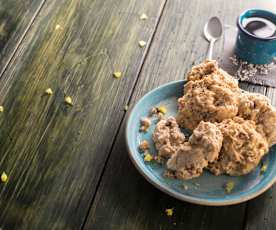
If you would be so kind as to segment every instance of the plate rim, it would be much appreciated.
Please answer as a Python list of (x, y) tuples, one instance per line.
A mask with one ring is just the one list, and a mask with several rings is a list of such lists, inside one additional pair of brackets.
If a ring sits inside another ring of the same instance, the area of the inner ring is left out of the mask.
[(151, 90), (142, 96), (135, 104), (128, 113), (126, 121), (125, 132), (125, 137), (128, 154), (132, 162), (138, 171), (148, 182), (161, 191), (179, 200), (199, 205), (212, 206), (222, 206), (238, 204), (252, 199), (260, 195), (269, 189), (276, 181), (276, 175), (264, 186), (260, 189), (255, 192), (246, 196), (232, 199), (224, 201), (223, 200), (211, 201), (204, 198), (199, 198), (193, 197), (189, 195), (182, 194), (172, 189), (168, 189), (163, 183), (157, 183), (155, 178), (150, 171), (147, 173), (139, 162), (138, 158), (135, 153), (132, 153), (129, 140), (128, 135), (131, 129), (130, 125), (130, 121), (133, 116), (133, 112), (138, 105), (148, 96), (156, 91), (157, 91), (170, 85), (181, 83), (185, 84), (188, 81), (184, 80), (175, 80), (177, 81), (172, 81), (161, 85)]

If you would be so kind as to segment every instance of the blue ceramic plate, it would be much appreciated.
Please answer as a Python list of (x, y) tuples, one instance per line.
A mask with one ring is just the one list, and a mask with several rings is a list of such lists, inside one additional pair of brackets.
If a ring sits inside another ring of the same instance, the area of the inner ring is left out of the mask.
[[(260, 165), (248, 175), (236, 177), (232, 177), (224, 175), (220, 176), (214, 176), (206, 170), (202, 176), (187, 181), (166, 178), (163, 176), (164, 170), (164, 166), (154, 162), (144, 162), (142, 154), (138, 150), (139, 143), (143, 140), (148, 140), (150, 144), (150, 153), (157, 154), (151, 138), (155, 125), (152, 125), (147, 133), (143, 133), (139, 132), (140, 119), (147, 116), (152, 107), (160, 105), (164, 105), (168, 110), (166, 116), (175, 115), (177, 110), (177, 100), (182, 94), (185, 81), (176, 81), (164, 85), (146, 94), (134, 107), (129, 115), (126, 130), (126, 139), (131, 160), (142, 175), (152, 184), (162, 191), (172, 196), (181, 200), (203, 205), (208, 205), (217, 206), (234, 204), (246, 201), (259, 195), (272, 186), (276, 179), (276, 147), (271, 148), (269, 154), (261, 161), (268, 164), (267, 170), (263, 173), (260, 172)], [(224, 186), (229, 180), (235, 183), (234, 189), (229, 194), (225, 192)]]

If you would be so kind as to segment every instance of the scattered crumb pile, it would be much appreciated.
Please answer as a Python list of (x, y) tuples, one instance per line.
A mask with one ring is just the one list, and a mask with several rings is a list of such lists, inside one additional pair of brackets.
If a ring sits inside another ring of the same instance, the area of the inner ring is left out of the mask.
[(251, 64), (245, 61), (243, 61), (237, 58), (237, 56), (232, 56), (234, 57), (230, 57), (230, 59), (234, 65), (238, 67), (236, 74), (233, 76), (239, 80), (244, 81), (246, 81), (253, 78), (258, 74), (265, 75), (269, 74), (275, 67), (276, 69), (276, 64), (273, 62), (269, 64), (264, 64), (260, 65), (256, 64)]

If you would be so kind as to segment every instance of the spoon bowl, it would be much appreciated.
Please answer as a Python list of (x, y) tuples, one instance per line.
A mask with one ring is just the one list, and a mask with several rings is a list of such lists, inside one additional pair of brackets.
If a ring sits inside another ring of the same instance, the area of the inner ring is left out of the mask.
[(217, 17), (213, 17), (208, 20), (204, 27), (204, 36), (209, 43), (210, 43), (209, 46), (207, 58), (210, 59), (212, 59), (213, 48), (214, 44), (222, 35), (223, 31), (223, 27), (221, 22), (219, 18)]
[(209, 40), (209, 43), (212, 39), (217, 40), (222, 36), (223, 29), (222, 24), (219, 18), (217, 17), (211, 17), (208, 22), (205, 24), (204, 29), (204, 35), (208, 42)]

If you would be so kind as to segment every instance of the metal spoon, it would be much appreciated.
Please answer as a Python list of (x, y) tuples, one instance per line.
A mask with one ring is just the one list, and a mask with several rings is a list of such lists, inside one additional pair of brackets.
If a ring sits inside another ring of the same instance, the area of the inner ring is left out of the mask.
[(214, 44), (222, 35), (223, 29), (222, 24), (219, 18), (217, 17), (213, 17), (209, 19), (209, 21), (205, 24), (204, 29), (204, 35), (207, 41), (209, 41), (209, 47), (207, 55), (207, 59), (212, 59), (213, 50)]

